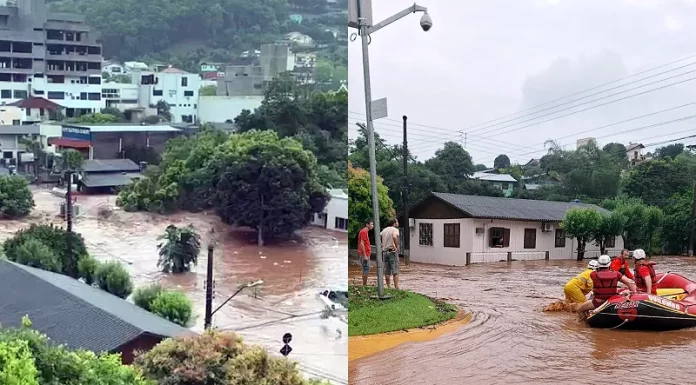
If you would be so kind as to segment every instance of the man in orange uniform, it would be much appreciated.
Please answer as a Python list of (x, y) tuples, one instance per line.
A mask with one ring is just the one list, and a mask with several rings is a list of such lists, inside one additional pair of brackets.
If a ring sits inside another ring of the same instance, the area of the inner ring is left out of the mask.
[(656, 295), (657, 294), (656, 279), (656, 274), (654, 268), (655, 263), (653, 262), (646, 261), (646, 255), (644, 249), (638, 249), (633, 252), (633, 256), (635, 259), (635, 282), (638, 289), (640, 291)]
[(364, 227), (359, 231), (358, 238), (358, 244), (357, 249), (359, 257), (361, 260), (362, 270), (362, 274), (363, 286), (366, 286), (370, 269), (371, 247), (369, 236), (369, 232), (374, 228), (373, 222), (370, 218), (364, 221)]
[(630, 279), (634, 279), (634, 276), (629, 266), (628, 261), (630, 257), (629, 249), (623, 249), (621, 255), (614, 258), (611, 264), (611, 270), (618, 272)]

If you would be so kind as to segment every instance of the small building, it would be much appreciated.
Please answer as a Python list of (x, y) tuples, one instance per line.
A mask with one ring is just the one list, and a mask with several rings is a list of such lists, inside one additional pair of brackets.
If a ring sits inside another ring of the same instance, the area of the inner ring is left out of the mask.
[(134, 71), (131, 75), (133, 84), (139, 86), (139, 106), (147, 108), (146, 115), (157, 115), (157, 104), (164, 101), (169, 107), (173, 123), (196, 123), (198, 119), (199, 94), (201, 86), (201, 79), (199, 75), (191, 73), (169, 66), (159, 71)]
[(515, 178), (508, 174), (499, 174), (483, 171), (479, 172), (475, 172), (472, 177), (472, 178), (480, 180), (490, 184), (502, 190), (503, 194), (507, 197), (511, 196), (514, 190), (514, 187), (517, 182)]
[(27, 116), (26, 109), (20, 107), (14, 106), (2, 105), (0, 108), (0, 125), (21, 125), (25, 123)]
[(50, 138), (47, 144), (56, 146), (58, 152), (67, 149), (74, 149), (83, 153), (86, 159), (121, 159), (124, 149), (131, 146), (137, 148), (151, 147), (160, 155), (165, 149), (167, 140), (185, 134), (184, 130), (168, 125), (111, 124), (97, 125), (73, 124), (61, 124), (62, 135), (58, 138)]
[(630, 142), (628, 146), (626, 146), (626, 151), (629, 162), (634, 165), (643, 161), (646, 160), (646, 157), (643, 153), (643, 149), (645, 149), (644, 145), (640, 143), (634, 143)]
[(595, 145), (597, 144), (596, 139), (592, 137), (590, 137), (586, 138), (578, 139), (576, 142), (576, 149), (580, 149), (580, 148), (588, 145), (592, 143)]
[(109, 60), (105, 60), (107, 61), (102, 62), (102, 72), (105, 72), (112, 76), (122, 75), (126, 74), (126, 69), (124, 65), (119, 62)]
[(320, 226), (331, 230), (347, 232), (348, 228), (348, 196), (346, 192), (340, 189), (329, 189), (330, 199), (322, 213), (315, 213), (311, 225)]
[[(568, 210), (578, 207), (591, 208), (601, 212), (609, 212), (597, 206), (575, 202), (559, 202), (436, 193), (430, 195), (410, 208), (410, 260), (416, 262), (460, 266), (466, 265), (467, 255), (470, 263), (493, 262), (504, 260), (571, 259), (576, 258), (577, 243), (575, 239), (566, 238), (564, 231), (559, 226)], [(608, 241), (606, 247), (612, 254), (623, 248), (622, 237), (615, 237)], [(597, 245), (587, 243), (585, 257), (597, 257), (600, 251)]]
[(57, 119), (59, 114), (63, 113), (64, 109), (62, 106), (56, 103), (42, 97), (28, 97), (30, 98), (23, 99), (7, 105), (7, 106), (20, 108), (25, 111), (25, 116), (21, 124), (26, 124), (37, 123)]
[(135, 179), (142, 177), (141, 173), (144, 169), (146, 165), (139, 165), (129, 159), (94, 159), (90, 160), (85, 160), (78, 186), (80, 192), (91, 194), (98, 193), (113, 193), (117, 188), (129, 185)]
[(132, 364), (136, 351), (148, 351), (166, 338), (195, 335), (195, 333), (143, 309), (127, 301), (70, 277), (15, 263), (5, 260), (0, 260), (0, 289), (3, 294), (0, 298), (0, 323), (5, 327), (19, 327), (23, 316), (28, 316), (34, 329), (46, 335), (53, 341), (74, 349), (84, 349), (99, 353), (105, 352), (120, 353), (124, 364)]
[[(1, 162), (4, 164), (11, 164), (16, 165), (25, 158), (21, 155), (27, 153), (26, 147), (21, 142), (23, 137), (40, 137), (40, 125), (0, 125), (0, 150), (2, 154), (2, 158)], [(33, 162), (33, 153), (30, 154), (31, 160)]]
[(243, 110), (248, 110), (253, 112), (256, 108), (260, 107), (264, 98), (263, 96), (200, 96), (199, 113), (200, 123), (222, 123), (230, 121), (233, 122), (236, 117), (240, 115)]

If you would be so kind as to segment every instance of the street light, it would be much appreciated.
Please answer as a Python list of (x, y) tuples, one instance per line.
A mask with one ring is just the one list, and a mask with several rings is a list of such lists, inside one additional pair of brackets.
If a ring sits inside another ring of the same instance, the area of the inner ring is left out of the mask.
[(212, 316), (243, 290), (248, 288), (252, 288), (264, 284), (263, 280), (259, 280), (257, 281), (248, 283), (243, 285), (239, 287), (237, 291), (234, 293), (226, 300), (219, 306), (209, 314), (206, 314), (205, 321), (205, 329), (210, 329), (212, 322)]
[[(356, 8), (357, 24), (349, 18), (349, 27), (357, 28), (361, 37), (364, 75), (364, 87), (366, 110), (366, 118), (369, 154), (369, 158), (374, 227), (377, 258), (378, 297), (382, 298), (384, 289), (383, 284), (383, 268), (381, 248), (379, 213), (379, 207), (377, 191), (377, 180), (374, 132), (372, 117), (372, 106), (368, 48), (370, 35), (375, 32), (413, 13), (420, 12), (424, 13), (420, 21), (421, 28), (425, 31), (429, 31), (432, 27), (432, 20), (427, 12), (427, 8), (415, 4), (392, 16), (374, 25), (370, 25), (368, 19), (371, 15), (371, 0), (352, 0), (351, 6)], [(354, 33), (351, 37), (352, 42), (356, 37)], [(410, 236), (407, 230), (405, 236)]]

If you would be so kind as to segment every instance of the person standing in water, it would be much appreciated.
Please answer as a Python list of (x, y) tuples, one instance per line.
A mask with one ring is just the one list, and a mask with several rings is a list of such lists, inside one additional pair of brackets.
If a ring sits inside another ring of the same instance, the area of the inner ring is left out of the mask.
[(567, 301), (573, 303), (581, 304), (587, 300), (586, 295), (592, 291), (593, 287), (593, 283), (591, 277), (591, 273), (597, 270), (599, 263), (595, 260), (591, 260), (588, 265), (586, 270), (572, 278), (564, 287), (564, 293)]
[(593, 298), (576, 307), (576, 311), (579, 313), (581, 318), (585, 318), (585, 312), (595, 309), (600, 306), (606, 301), (612, 297), (618, 294), (618, 283), (621, 282), (628, 286), (631, 292), (636, 292), (637, 288), (634, 282), (619, 272), (615, 271), (610, 268), (611, 262), (611, 258), (607, 255), (603, 255), (598, 258), (599, 269), (589, 274), (593, 284)]
[(380, 236), (383, 249), (385, 266), (385, 270), (384, 274), (387, 287), (390, 288), (390, 276), (393, 276), (394, 284), (395, 289), (399, 290), (399, 259), (398, 254), (399, 236), (398, 221), (394, 219), (389, 220), (389, 226), (382, 230)]

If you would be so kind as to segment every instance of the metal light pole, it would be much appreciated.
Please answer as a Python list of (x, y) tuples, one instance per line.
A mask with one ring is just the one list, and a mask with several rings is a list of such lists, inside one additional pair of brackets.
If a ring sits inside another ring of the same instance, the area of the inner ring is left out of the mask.
[(381, 247), (380, 230), (379, 205), (377, 191), (377, 179), (374, 131), (372, 117), (372, 102), (369, 63), (369, 35), (407, 16), (412, 13), (423, 12), (424, 14), (421, 20), (421, 27), (427, 32), (433, 24), (427, 13), (427, 8), (415, 4), (373, 26), (369, 25), (367, 12), (363, 12), (363, 6), (367, 6), (371, 9), (371, 0), (351, 0), (357, 14), (357, 26), (352, 23), (349, 17), (349, 26), (358, 28), (361, 37), (364, 75), (364, 86), (368, 143), (372, 202), (376, 251), (377, 255), (377, 276), (378, 296), (383, 297), (384, 288), (383, 279), (383, 259)]

